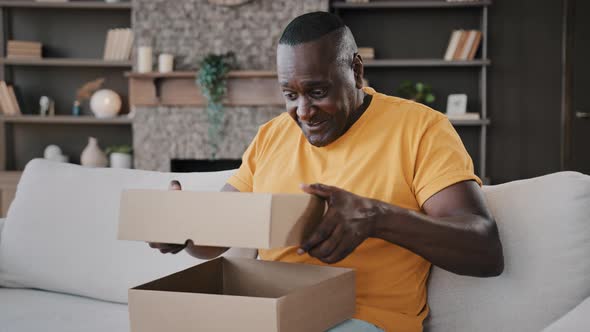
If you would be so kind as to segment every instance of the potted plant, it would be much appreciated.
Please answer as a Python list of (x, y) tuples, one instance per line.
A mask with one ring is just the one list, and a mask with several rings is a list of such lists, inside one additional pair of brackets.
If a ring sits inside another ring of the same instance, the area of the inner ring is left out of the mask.
[(430, 104), (434, 102), (436, 98), (435, 97), (430, 86), (421, 82), (414, 83), (410, 81), (406, 80), (401, 83), (397, 91), (397, 95), (403, 98), (409, 99), (421, 103), (426, 104)]
[(111, 146), (107, 148), (106, 152), (109, 157), (110, 163), (110, 167), (115, 168), (132, 168), (132, 147), (128, 145), (118, 145), (116, 146)]
[(211, 54), (207, 55), (200, 63), (196, 82), (200, 87), (202, 93), (207, 100), (207, 104), (206, 108), (207, 112), (209, 125), (208, 129), (209, 139), (209, 143), (211, 150), (211, 159), (215, 159), (221, 139), (221, 133), (224, 116), (224, 109), (222, 101), (226, 94), (227, 90), (227, 80), (226, 76), (231, 69), (235, 68), (236, 61), (234, 53), (230, 52), (222, 55)]

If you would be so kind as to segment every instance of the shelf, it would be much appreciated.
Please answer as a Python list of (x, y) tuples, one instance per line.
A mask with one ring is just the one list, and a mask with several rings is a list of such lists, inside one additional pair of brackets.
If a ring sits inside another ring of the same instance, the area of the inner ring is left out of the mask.
[[(171, 78), (188, 78), (192, 79), (196, 78), (197, 72), (195, 71), (175, 71), (167, 73), (152, 72), (148, 73), (126, 72), (125, 76), (129, 78), (142, 79), (148, 79)], [(227, 76), (229, 78), (277, 78), (277, 73), (273, 71), (243, 70), (239, 70), (237, 71), (230, 71)]]
[(400, 0), (401, 1), (378, 1), (362, 3), (355, 3), (339, 1), (332, 3), (332, 8), (341, 9), (373, 9), (396, 8), (458, 8), (481, 7), (490, 6), (493, 2), (490, 0), (486, 0), (467, 2), (447, 2), (443, 0), (436, 1), (416, 0), (408, 0), (404, 1)]
[(487, 66), (491, 65), (491, 61), (488, 59), (484, 60), (480, 59), (460, 61), (457, 60), (453, 61), (447, 61), (443, 59), (376, 59), (372, 60), (364, 60), (364, 67), (438, 67), (470, 67)]
[(0, 64), (19, 66), (49, 66), (72, 67), (123, 67), (127, 68), (132, 67), (132, 61), (117, 61), (97, 59), (73, 58), (45, 58), (37, 59), (15, 58), (0, 58)]
[(0, 7), (25, 8), (49, 8), (72, 9), (93, 9), (116, 10), (131, 10), (132, 6), (131, 2), (107, 3), (103, 1), (81, 1), (59, 2), (46, 2), (26, 1), (14, 0), (12, 1), (0, 1)]
[(489, 118), (488, 119), (468, 120), (464, 120), (450, 119), (450, 121), (453, 125), (458, 126), (485, 126), (490, 125), (491, 121)]
[(39, 124), (61, 124), (84, 125), (84, 124), (91, 125), (129, 125), (132, 123), (132, 119), (126, 116), (122, 116), (114, 118), (105, 118), (103, 119), (92, 116), (67, 116), (63, 115), (51, 116), (25, 115), (19, 116), (0, 116), (0, 122), (9, 123)]

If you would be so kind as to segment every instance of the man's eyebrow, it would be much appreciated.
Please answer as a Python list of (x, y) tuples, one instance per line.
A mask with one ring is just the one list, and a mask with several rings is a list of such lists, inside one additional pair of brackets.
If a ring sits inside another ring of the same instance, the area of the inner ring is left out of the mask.
[[(330, 84), (329, 81), (325, 80), (303, 80), (299, 83), (303, 86), (306, 87), (325, 86)], [(287, 87), (289, 86), (289, 82), (287, 81), (282, 81), (280, 82), (279, 82), (282, 87)]]

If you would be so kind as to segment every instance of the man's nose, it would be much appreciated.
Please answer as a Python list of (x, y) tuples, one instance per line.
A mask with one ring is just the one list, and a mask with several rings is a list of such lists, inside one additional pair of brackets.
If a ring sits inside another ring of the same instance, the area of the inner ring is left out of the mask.
[(312, 118), (315, 112), (314, 112), (313, 108), (309, 99), (304, 97), (300, 97), (298, 101), (297, 110), (297, 116), (299, 120), (307, 122), (308, 121)]

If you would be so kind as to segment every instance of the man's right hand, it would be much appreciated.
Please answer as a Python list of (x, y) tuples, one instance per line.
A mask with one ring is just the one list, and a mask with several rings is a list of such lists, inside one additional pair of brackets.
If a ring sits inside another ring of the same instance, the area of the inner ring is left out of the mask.
[[(185, 249), (187, 247), (188, 241), (187, 242), (187, 243), (181, 245), (177, 244), (159, 243), (149, 243), (149, 247), (159, 250), (162, 254), (173, 253), (171, 254), (176, 254), (181, 251)], [(176, 180), (172, 180), (169, 186), (169, 190), (182, 190), (182, 188), (180, 182)]]

